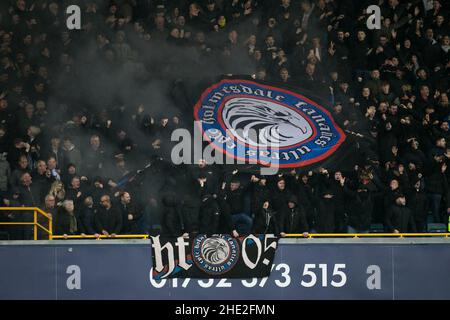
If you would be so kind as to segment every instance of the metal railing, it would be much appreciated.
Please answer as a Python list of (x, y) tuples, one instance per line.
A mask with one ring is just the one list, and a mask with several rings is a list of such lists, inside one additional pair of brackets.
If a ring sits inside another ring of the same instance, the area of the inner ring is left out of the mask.
[[(450, 235), (450, 233), (344, 233), (334, 233), (336, 234), (331, 233), (327, 234), (314, 233), (306, 235), (300, 234), (286, 234), (285, 238), (364, 238), (385, 237), (396, 238), (419, 237), (443, 237), (448, 238)], [(135, 234), (125, 235), (121, 234), (112, 236), (110, 235), (100, 235), (97, 237), (93, 235), (67, 235), (69, 236), (54, 235), (52, 239), (94, 239), (98, 240), (103, 239), (148, 239), (150, 235), (144, 234)]]
[[(39, 228), (48, 234), (48, 239), (52, 241), (53, 233), (53, 229), (52, 217), (46, 213), (42, 210), (36, 207), (0, 207), (0, 211), (9, 211), (18, 212), (22, 213), (26, 211), (30, 212), (31, 210), (33, 213), (33, 222), (0, 222), (0, 225), (22, 225), (24, 226), (29, 225), (33, 225), (33, 239), (38, 241), (38, 232)], [(48, 229), (38, 222), (38, 214), (48, 219)]]
[(431, 233), (326, 233), (322, 234), (318, 233), (304, 235), (302, 234), (287, 234), (286, 236), (287, 238), (291, 237), (318, 238), (362, 238), (385, 237), (393, 237), (397, 238), (416, 237), (449, 237), (450, 233), (435, 233), (429, 232)]
[[(148, 239), (150, 235), (144, 234), (128, 234), (106, 235), (101, 234), (97, 236), (95, 235), (53, 235), (53, 220), (51, 216), (40, 209), (36, 207), (0, 207), (0, 211), (14, 211), (16, 212), (33, 211), (33, 222), (0, 222), (0, 225), (33, 225), (34, 236), (34, 240), (38, 240), (38, 232), (39, 228), (48, 234), (48, 240), (65, 239), (94, 239), (98, 240), (105, 239)], [(363, 238), (386, 237), (402, 238), (413, 237), (443, 237), (448, 238), (450, 233), (434, 233), (429, 233), (322, 233), (324, 234), (316, 233), (311, 233), (306, 235), (302, 234), (286, 234), (286, 238)], [(48, 219), (48, 229), (38, 222), (38, 216), (41, 215), (47, 219)]]
[(59, 235), (55, 235), (52, 237), (54, 240), (61, 239), (93, 239), (97, 240), (106, 239), (148, 239), (150, 235), (144, 234), (119, 234), (117, 235), (101, 235), (97, 236), (93, 235), (69, 235), (65, 236)]

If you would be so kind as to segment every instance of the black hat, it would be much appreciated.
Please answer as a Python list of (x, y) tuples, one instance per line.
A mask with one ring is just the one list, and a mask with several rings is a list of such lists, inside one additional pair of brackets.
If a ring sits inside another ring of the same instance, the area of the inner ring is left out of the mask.
[(295, 204), (296, 205), (298, 204), (298, 200), (297, 196), (293, 195), (289, 198), (288, 202), (291, 202)]
[(240, 183), (240, 179), (236, 176), (233, 176), (230, 182), (233, 183)]

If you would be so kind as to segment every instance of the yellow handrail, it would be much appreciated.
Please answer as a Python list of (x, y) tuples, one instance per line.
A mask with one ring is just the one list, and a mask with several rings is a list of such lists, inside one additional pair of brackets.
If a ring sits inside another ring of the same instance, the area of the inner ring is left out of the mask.
[[(36, 241), (38, 237), (38, 227), (45, 231), (48, 235), (50, 240), (52, 240), (53, 234), (52, 230), (54, 230), (52, 226), (53, 222), (52, 217), (39, 208), (35, 207), (0, 207), (0, 211), (33, 211), (33, 222), (0, 222), (0, 225), (33, 225), (33, 237)], [(38, 213), (48, 219), (49, 223), (49, 227), (48, 229), (42, 226), (38, 221)]]
[(449, 237), (450, 233), (326, 233), (322, 234), (318, 233), (312, 233), (305, 236), (302, 234), (286, 234), (286, 237), (294, 237), (317, 238), (328, 238), (332, 237), (339, 238), (337, 237), (353, 238), (376, 237), (423, 237)]
[(41, 209), (37, 207), (0, 207), (0, 211), (36, 211), (43, 215), (49, 219), (52, 219), (48, 214)]
[[(286, 234), (285, 238), (295, 238), (293, 237), (302, 238), (337, 238), (342, 237), (346, 238), (383, 237), (423, 237), (449, 237), (450, 233), (374, 233), (370, 234), (366, 233), (349, 233), (347, 234), (337, 233), (335, 234), (308, 234), (306, 237), (302, 234)], [(70, 235), (66, 236), (58, 235), (54, 235), (52, 239), (98, 239), (96, 240), (105, 239), (115, 239), (113, 238), (122, 239), (126, 238), (131, 239), (148, 239), (150, 235), (144, 234), (118, 234), (114, 236), (99, 235), (97, 238), (95, 235)]]
[[(51, 216), (39, 208), (35, 207), (0, 207), (0, 211), (33, 211), (33, 222), (0, 222), (0, 225), (34, 225), (34, 240), (37, 240), (37, 228), (40, 228), (49, 234), (49, 240), (56, 239), (95, 239), (99, 240), (108, 238), (109, 239), (147, 239), (150, 237), (146, 234), (120, 234), (113, 236), (100, 235), (97, 237), (94, 235), (70, 235), (66, 236), (58, 235), (53, 235), (53, 220)], [(352, 238), (388, 237), (397, 237), (401, 238), (412, 237), (449, 237), (450, 233), (322, 233), (324, 234), (316, 233), (311, 233), (306, 236), (302, 234), (286, 234), (287, 238)], [(37, 221), (38, 214), (40, 214), (49, 220), (49, 227), (48, 229), (43, 226)]]
[(98, 240), (103, 239), (125, 239), (123, 238), (132, 239), (148, 239), (150, 235), (144, 234), (119, 234), (114, 236), (108, 235), (110, 236), (104, 235), (100, 235), (97, 237), (94, 235), (83, 235), (85, 236), (79, 235), (69, 235), (65, 236), (59, 235), (55, 235), (54, 234), (53, 239), (94, 239)]

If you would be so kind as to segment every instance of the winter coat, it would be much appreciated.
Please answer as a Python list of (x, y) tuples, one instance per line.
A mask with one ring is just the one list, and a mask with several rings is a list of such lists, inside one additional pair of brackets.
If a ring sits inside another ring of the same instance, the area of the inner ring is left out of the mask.
[[(54, 234), (59, 235), (67, 234), (68, 235), (74, 235), (80, 233), (79, 220), (78, 213), (75, 211), (71, 214), (62, 207), (56, 214), (54, 221)], [(70, 228), (72, 224), (72, 229)]]
[(185, 197), (181, 208), (183, 220), (185, 223), (185, 232), (191, 233), (195, 233), (199, 231), (199, 227), (200, 201), (191, 197)]
[(100, 207), (97, 211), (94, 218), (94, 222), (96, 229), (98, 233), (102, 233), (103, 230), (107, 231), (110, 234), (114, 233), (115, 234), (120, 234), (122, 230), (122, 217), (120, 211), (113, 207), (108, 210), (104, 207)]
[(180, 208), (180, 204), (175, 195), (165, 195), (162, 200), (163, 206), (163, 226), (162, 224), (163, 234), (170, 236), (180, 236), (185, 230), (185, 222), (183, 219), (182, 213)]
[(400, 233), (411, 232), (415, 232), (416, 228), (413, 213), (409, 208), (405, 206), (400, 206), (394, 203), (389, 209), (386, 214), (385, 221), (385, 227), (388, 232), (393, 232), (394, 229), (399, 231)]
[(289, 233), (300, 233), (309, 232), (309, 226), (307, 220), (306, 213), (302, 205), (299, 206), (297, 205), (293, 208), (287, 208), (282, 215), (280, 228), (282, 232)]
[[(142, 217), (142, 211), (133, 203), (128, 204), (124, 204), (120, 202), (118, 205), (118, 207), (121, 213), (122, 219), (122, 233), (138, 233), (138, 223), (137, 225), (138, 220)], [(131, 214), (133, 219), (131, 220), (127, 219), (129, 214)]]
[(269, 208), (267, 209), (261, 208), (258, 212), (255, 217), (254, 226), (254, 232), (258, 234), (279, 234), (280, 228), (279, 217), (277, 213)]
[(446, 176), (441, 171), (441, 167), (438, 163), (433, 163), (430, 167), (425, 173), (425, 191), (428, 193), (441, 194), (441, 195), (446, 191), (446, 187), (447, 181)]
[(317, 212), (316, 231), (319, 233), (333, 233), (335, 230), (335, 216), (336, 206), (333, 198), (329, 199), (325, 198), (321, 198), (316, 205), (317, 205)]
[(417, 190), (415, 189), (408, 193), (406, 205), (411, 211), (415, 221), (417, 230), (420, 232), (426, 230), (426, 226), (428, 210), (427, 205), (427, 198), (426, 193), (421, 190)]
[(292, 193), (286, 188), (283, 190), (279, 190), (277, 187), (276, 190), (271, 193), (271, 199), (270, 203), (271, 203), (274, 210), (278, 212), (282, 212), (288, 208), (287, 205), (288, 200), (292, 195)]
[(244, 195), (244, 189), (241, 187), (234, 191), (228, 190), (226, 193), (226, 201), (229, 206), (230, 212), (230, 214), (234, 214), (243, 213), (245, 212)]
[(85, 207), (80, 213), (79, 220), (79, 225), (80, 233), (91, 235), (95, 234), (95, 217), (96, 211), (95, 213), (94, 208)]
[(3, 155), (0, 154), (0, 191), (2, 192), (6, 192), (8, 188), (8, 181), (11, 171), (10, 166), (8, 162)]
[(369, 230), (372, 219), (372, 215), (374, 206), (373, 198), (371, 192), (367, 190), (368, 191), (354, 192), (352, 197), (350, 198), (348, 206), (348, 225), (357, 230)]
[(39, 185), (37, 185), (33, 183), (31, 183), (29, 187), (22, 185), (19, 186), (19, 200), (22, 205), (26, 207), (37, 207), (40, 205), (41, 191)]

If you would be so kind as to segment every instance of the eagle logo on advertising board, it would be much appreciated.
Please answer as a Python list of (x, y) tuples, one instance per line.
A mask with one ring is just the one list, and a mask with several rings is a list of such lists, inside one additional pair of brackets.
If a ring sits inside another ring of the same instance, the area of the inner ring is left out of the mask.
[(200, 123), (202, 133), (214, 148), (237, 160), (285, 168), (304, 166), (318, 162), (332, 156), (346, 139), (346, 135), (336, 123), (326, 108), (300, 94), (289, 89), (259, 83), (255, 81), (235, 79), (224, 79), (205, 90), (194, 108), (194, 116)]

